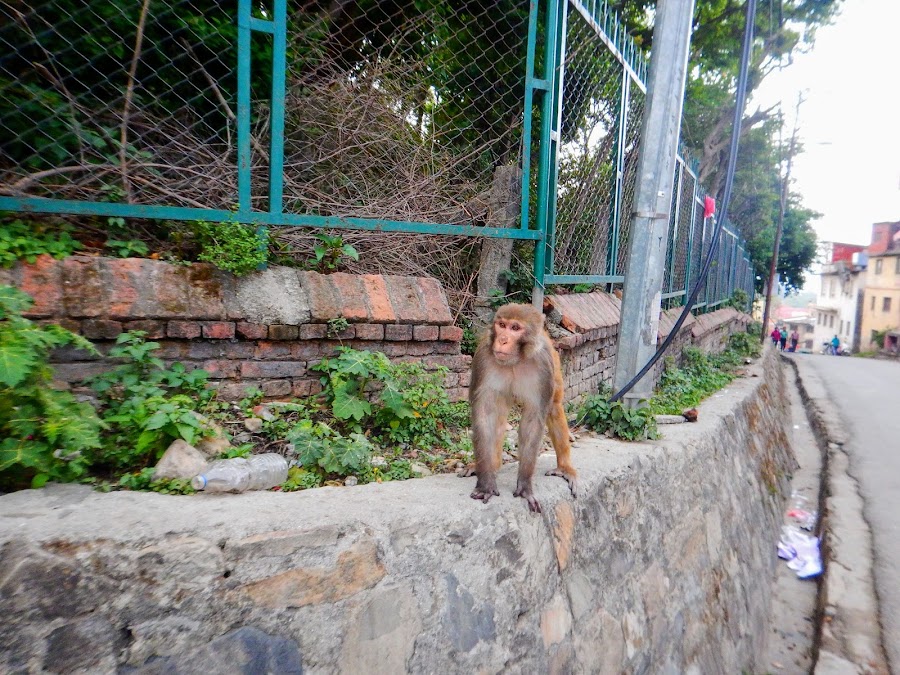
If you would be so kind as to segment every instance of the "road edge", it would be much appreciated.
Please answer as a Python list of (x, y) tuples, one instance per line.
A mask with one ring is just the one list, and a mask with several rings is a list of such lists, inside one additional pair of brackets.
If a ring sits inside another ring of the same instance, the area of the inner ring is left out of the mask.
[(820, 621), (817, 632), (818, 654), (812, 672), (818, 675), (853, 673), (888, 675), (889, 671), (884, 648), (873, 575), (873, 542), (870, 527), (864, 516), (862, 498), (857, 480), (849, 473), (849, 457), (844, 447), (848, 437), (837, 407), (828, 396), (821, 378), (800, 359), (782, 353), (782, 360), (790, 364), (797, 376), (797, 385), (816, 439), (823, 452), (822, 493), (820, 497), (821, 547), (824, 563), (824, 571), (819, 588), (817, 615)]

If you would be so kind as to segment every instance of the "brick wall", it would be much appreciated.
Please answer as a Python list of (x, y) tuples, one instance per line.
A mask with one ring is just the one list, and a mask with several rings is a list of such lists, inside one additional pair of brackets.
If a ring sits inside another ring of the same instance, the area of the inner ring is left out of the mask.
[[(586, 294), (552, 295), (545, 297), (544, 308), (550, 319), (559, 328), (550, 328), (561, 356), (566, 401), (571, 401), (586, 394), (596, 393), (602, 383), (612, 385), (614, 372), (619, 319), (621, 303), (616, 296), (600, 292)], [(716, 353), (723, 350), (731, 333), (745, 329), (751, 317), (731, 308), (727, 308), (696, 317), (688, 315), (666, 353), (679, 359), (684, 346), (695, 346), (709, 353)], [(658, 344), (669, 335), (682, 309), (674, 308), (662, 313), (660, 317)], [(666, 365), (663, 357), (648, 374), (657, 383)]]
[[(75, 256), (59, 261), (41, 255), (36, 262), (0, 271), (0, 282), (16, 286), (34, 296), (35, 304), (26, 315), (34, 320), (59, 324), (92, 340), (105, 355), (121, 332), (140, 329), (161, 346), (158, 355), (167, 362), (180, 361), (190, 368), (205, 368), (224, 399), (240, 398), (248, 387), (260, 388), (268, 398), (305, 396), (319, 391), (318, 376), (308, 368), (341, 346), (383, 352), (393, 360), (422, 362), (426, 368), (448, 367), (446, 386), (452, 401), (466, 398), (471, 358), (460, 353), (462, 330), (454, 325), (443, 289), (435, 279), (379, 275), (320, 274), (276, 267), (239, 279), (206, 264), (178, 265), (152, 260)], [(58, 379), (73, 385), (112, 366), (109, 360), (74, 349), (60, 349), (52, 355)], [(329, 320), (342, 318), (348, 322), (347, 329), (329, 336)]]

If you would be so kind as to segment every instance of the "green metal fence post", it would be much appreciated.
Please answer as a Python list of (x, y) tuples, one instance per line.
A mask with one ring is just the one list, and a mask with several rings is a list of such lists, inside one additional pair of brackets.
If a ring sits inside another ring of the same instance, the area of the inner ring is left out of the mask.
[(535, 77), (534, 69), (538, 23), (538, 0), (531, 0), (529, 8), (529, 16), (526, 55), (526, 64), (525, 85), (523, 109), (523, 148), (521, 190), (520, 229), (525, 230), (529, 229), (529, 212), (531, 200), (531, 163), (533, 108), (533, 97), (536, 90), (545, 96), (550, 86), (547, 80)]
[(607, 268), (604, 272), (608, 275), (615, 275), (618, 268), (619, 241), (621, 230), (621, 208), (623, 199), (625, 162), (625, 149), (627, 133), (631, 77), (627, 69), (623, 68), (618, 109), (616, 136), (614, 141), (615, 167), (613, 175), (613, 197), (610, 218), (611, 223), (608, 245)]
[(537, 306), (542, 306), (544, 290), (544, 277), (548, 269), (552, 269), (558, 174), (558, 156), (562, 109), (563, 57), (565, 50), (565, 26), (567, 15), (567, 0), (550, 0), (547, 5), (545, 57), (544, 62), (544, 79), (550, 83), (550, 89), (542, 98), (541, 115), (540, 154), (538, 177), (537, 223), (539, 231), (543, 233), (543, 242), (538, 242), (536, 250), (534, 268), (535, 283), (531, 301)]
[(238, 192), (238, 213), (242, 218), (251, 212), (251, 137), (250, 112), (251, 22), (251, 0), (238, 0), (237, 85), (237, 116)]

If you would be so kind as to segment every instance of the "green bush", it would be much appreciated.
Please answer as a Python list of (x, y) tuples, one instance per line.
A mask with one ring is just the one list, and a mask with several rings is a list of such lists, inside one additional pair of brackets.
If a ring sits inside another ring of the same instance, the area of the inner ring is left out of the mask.
[(191, 444), (201, 438), (206, 430), (198, 411), (211, 400), (213, 393), (205, 386), (209, 374), (202, 370), (187, 371), (182, 364), (176, 363), (168, 368), (154, 353), (159, 347), (158, 343), (145, 341), (143, 331), (132, 331), (119, 336), (108, 356), (122, 361), (116, 368), (92, 379), (91, 385), (98, 397), (102, 418), (108, 427), (101, 447), (91, 453), (91, 462), (95, 468), (114, 472), (133, 471), (155, 463), (172, 441), (180, 438)]
[(18, 261), (34, 262), (40, 254), (48, 254), (57, 259), (62, 259), (82, 248), (82, 244), (71, 236), (71, 228), (66, 225), (53, 225), (42, 221), (26, 222), (20, 219), (0, 218), (0, 267), (10, 267)]
[(47, 363), (50, 350), (67, 344), (96, 354), (93, 344), (81, 337), (56, 325), (38, 326), (21, 315), (34, 301), (26, 294), (9, 286), (0, 286), (0, 440), (0, 490), (17, 489), (29, 484), (38, 488), (49, 480), (66, 481), (75, 480), (85, 475), (88, 461), (85, 453), (100, 446), (100, 432), (102, 425), (90, 404), (78, 402), (70, 392), (52, 388), (53, 370)]
[(236, 275), (241, 276), (254, 272), (267, 262), (268, 256), (266, 241), (257, 235), (255, 228), (234, 222), (213, 222), (199, 221), (193, 225), (193, 232), (200, 249), (198, 260), (209, 262), (218, 268)]
[(611, 402), (607, 394), (587, 396), (581, 408), (580, 417), (588, 428), (601, 433), (607, 433), (614, 437), (631, 441), (653, 439), (660, 438), (652, 411), (648, 407), (628, 408), (621, 401)]

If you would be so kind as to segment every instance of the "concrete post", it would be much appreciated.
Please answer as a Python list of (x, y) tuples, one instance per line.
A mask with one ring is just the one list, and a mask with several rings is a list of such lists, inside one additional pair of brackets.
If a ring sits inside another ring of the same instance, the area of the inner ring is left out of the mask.
[[(626, 385), (650, 359), (656, 350), (672, 196), (676, 155), (684, 93), (694, 2), (690, 0), (660, 0), (657, 4), (648, 88), (648, 100), (642, 124), (641, 144), (635, 201), (631, 233), (628, 250), (628, 264), (625, 278), (614, 381), (614, 386), (617, 391)], [(653, 382), (645, 377), (624, 397), (630, 407), (651, 395)]]

